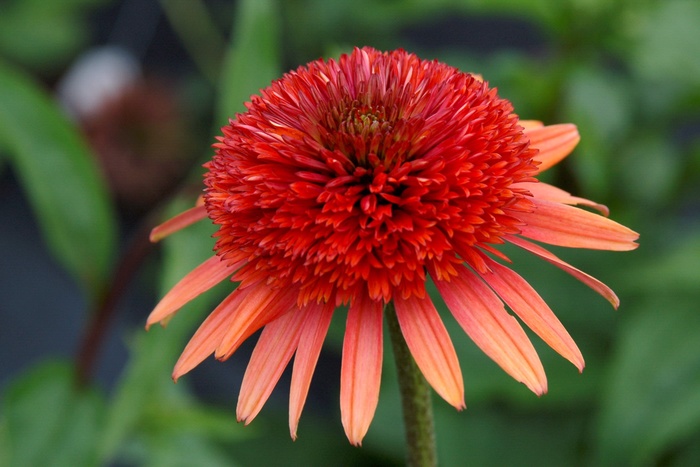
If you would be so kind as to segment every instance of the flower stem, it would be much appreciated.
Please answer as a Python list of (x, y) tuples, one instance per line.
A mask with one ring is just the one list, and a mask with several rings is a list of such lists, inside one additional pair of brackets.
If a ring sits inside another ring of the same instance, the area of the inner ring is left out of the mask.
[(437, 466), (437, 459), (433, 418), (430, 387), (417, 366), (408, 348), (400, 328), (400, 327), (392, 301), (386, 305), (385, 309), (398, 376), (398, 381), (401, 395), (407, 445), (407, 465), (414, 467)]
[(148, 235), (154, 223), (152, 218), (147, 217), (135, 233), (126, 250), (122, 255), (107, 286), (95, 304), (95, 308), (84, 332), (76, 358), (77, 378), (77, 385), (82, 386), (88, 383), (91, 377), (100, 349), (104, 342), (110, 323), (118, 311), (117, 306), (143, 262), (153, 249), (153, 245), (148, 239)]

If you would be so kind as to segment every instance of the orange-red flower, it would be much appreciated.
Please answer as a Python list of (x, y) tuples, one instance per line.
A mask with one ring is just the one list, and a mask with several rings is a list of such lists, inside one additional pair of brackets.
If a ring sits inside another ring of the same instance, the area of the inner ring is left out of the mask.
[(351, 443), (360, 444), (375, 412), (381, 378), (383, 306), (393, 300), (401, 330), (418, 366), (432, 387), (457, 409), (465, 408), (462, 376), (453, 345), (425, 287), (429, 275), (453, 316), (472, 340), (508, 373), (539, 395), (547, 391), (546, 376), (534, 348), (517, 320), (505, 310), (505, 305), (548, 344), (582, 371), (585, 362), (575, 343), (547, 305), (523, 278), (501, 262), (509, 260), (497, 247), (507, 241), (572, 274), (618, 307), (618, 299), (610, 288), (529, 240), (560, 246), (608, 250), (634, 250), (638, 234), (598, 214), (573, 206), (583, 205), (607, 214), (606, 208), (539, 181), (534, 177), (568, 155), (580, 139), (574, 124), (544, 126), (538, 122), (519, 120), (511, 105), (479, 78), (438, 62), (422, 60), (402, 50), (386, 53), (363, 47), (337, 60), (315, 61), (288, 74), (252, 98), (245, 111), (224, 127), (206, 176), (203, 203), (156, 228), (152, 235), (155, 240), (207, 216), (217, 225), (215, 255), (185, 277), (160, 302), (148, 319), (148, 325), (166, 320), (186, 302), (228, 277), (241, 284), (211, 313), (192, 338), (174, 368), (175, 380), (213, 353), (220, 360), (228, 359), (246, 338), (263, 328), (244, 377), (237, 408), (238, 419), (249, 423), (259, 412), (289, 361), (294, 357), (290, 398), (290, 429), (293, 438), (330, 319), (337, 305), (348, 305), (342, 360), (340, 400), (343, 426)]

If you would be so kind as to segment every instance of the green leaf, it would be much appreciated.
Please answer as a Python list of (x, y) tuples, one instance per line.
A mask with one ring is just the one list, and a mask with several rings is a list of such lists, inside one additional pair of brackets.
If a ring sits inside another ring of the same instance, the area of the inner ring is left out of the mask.
[(153, 466), (188, 466), (193, 465), (222, 466), (233, 465), (231, 461), (235, 456), (228, 455), (220, 448), (224, 445), (236, 443), (249, 438), (259, 431), (254, 428), (245, 427), (238, 423), (232, 410), (228, 407), (210, 408), (197, 403), (183, 391), (174, 389), (182, 389), (182, 385), (175, 386), (171, 384), (169, 393), (160, 400), (160, 406), (152, 406), (147, 415), (148, 423), (142, 430), (141, 443), (144, 449), (137, 463)]
[[(245, 428), (236, 422), (234, 411), (230, 407), (212, 408), (201, 405), (189, 395), (186, 375), (176, 386), (170, 377), (173, 366), (194, 328), (213, 307), (212, 303), (235, 288), (233, 283), (225, 281), (212, 291), (188, 304), (174, 316), (165, 329), (155, 325), (149, 332), (137, 330), (131, 360), (119, 384), (109, 409), (99, 445), (99, 459), (101, 463), (122, 462), (127, 464), (159, 466), (214, 465), (232, 465), (231, 459), (237, 459), (237, 450), (224, 451), (223, 447), (260, 433), (256, 428)], [(212, 254), (214, 226), (206, 219), (172, 235), (163, 241), (162, 284), (161, 296), (180, 279)], [(169, 207), (168, 217), (191, 207), (194, 199), (178, 199)]]
[[(263, 436), (256, 436), (246, 440), (244, 445), (232, 446), (230, 453), (241, 465), (273, 467), (304, 466), (386, 466), (403, 465), (387, 455), (386, 446), (372, 441), (374, 430), (372, 425), (361, 449), (351, 445), (344, 434), (337, 405), (333, 410), (339, 415), (332, 417), (326, 416), (318, 417), (313, 407), (306, 407), (302, 416), (297, 440), (292, 441), (289, 436), (287, 407), (267, 403), (260, 415), (244, 430), (256, 429)], [(397, 431), (397, 422), (394, 418), (393, 425)]]
[(238, 464), (232, 462), (230, 458), (219, 448), (214, 447), (208, 439), (194, 436), (184, 433), (174, 435), (168, 434), (152, 441), (147, 464), (151, 467), (186, 467), (198, 465), (213, 467), (233, 467)]
[(113, 211), (101, 175), (89, 150), (74, 127), (61, 112), (53, 101), (28, 77), (0, 62), (0, 146), (8, 151), (9, 161), (21, 179), (45, 238), (54, 255), (94, 297), (105, 284), (115, 248), (115, 223)]
[(217, 113), (217, 125), (222, 126), (238, 112), (245, 110), (244, 103), (250, 100), (250, 96), (269, 85), (272, 80), (280, 77), (280, 32), (279, 14), (274, 0), (243, 0), (239, 3), (231, 45), (227, 51), (220, 88), (220, 98)]
[(700, 333), (700, 316), (697, 312), (697, 297), (683, 298), (670, 294), (645, 300), (643, 305), (625, 326), (619, 340), (619, 348), (611, 369), (610, 384), (602, 400), (598, 430), (601, 461), (608, 465), (654, 465), (664, 458), (664, 454), (684, 443), (692, 443), (691, 436), (700, 432), (700, 355), (697, 337)]
[(169, 393), (161, 399), (164, 403), (149, 412), (149, 430), (160, 435), (174, 435), (187, 434), (191, 436), (200, 436), (211, 441), (215, 440), (224, 441), (238, 440), (259, 433), (254, 427), (246, 427), (238, 423), (233, 412), (229, 407), (221, 408), (216, 408), (200, 405), (191, 400), (184, 391), (177, 391), (173, 389), (184, 387), (171, 385)]
[(3, 412), (6, 419), (7, 432), (6, 436), (9, 446), (9, 465), (17, 467), (30, 466), (96, 465), (95, 443), (101, 424), (104, 408), (102, 398), (94, 391), (88, 388), (77, 388), (73, 368), (67, 363), (59, 362), (43, 363), (23, 375), (11, 385), (3, 402)]
[[(100, 442), (99, 457), (101, 461), (105, 462), (114, 457), (126, 440), (137, 432), (140, 425), (146, 423), (149, 407), (162, 404), (165, 397), (172, 389), (173, 383), (170, 376), (175, 362), (195, 324), (201, 320), (203, 313), (209, 309), (211, 301), (199, 299), (187, 305), (170, 321), (166, 329), (156, 325), (148, 332), (138, 329), (132, 349), (132, 356), (111, 402)], [(162, 279), (165, 291), (195, 267), (211, 255), (213, 243), (211, 236), (213, 228), (210, 222), (203, 221), (174, 234), (164, 241), (164, 255)], [(170, 215), (174, 214), (192, 206), (195, 200), (173, 203)], [(225, 282), (224, 286), (232, 287), (229, 283)]]

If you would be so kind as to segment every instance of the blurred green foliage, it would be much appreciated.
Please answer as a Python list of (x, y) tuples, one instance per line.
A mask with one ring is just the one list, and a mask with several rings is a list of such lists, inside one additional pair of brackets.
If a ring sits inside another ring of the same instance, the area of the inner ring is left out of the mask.
[(54, 72), (62, 68), (80, 49), (89, 45), (92, 33), (86, 17), (90, 7), (107, 4), (109, 0), (64, 0), (56, 2), (47, 2), (40, 0), (10, 0), (0, 5), (0, 55), (18, 62), (37, 72), (44, 73)]
[[(223, 2), (192, 2), (197, 15), (210, 15), (206, 24), (222, 28), (205, 37), (207, 28), (187, 34), (187, 2), (161, 1), (161, 6), (199, 70), (200, 89), (205, 88), (214, 129), (243, 109), (242, 103), (286, 69), (363, 44), (387, 49), (401, 47), (483, 75), (525, 118), (577, 123), (583, 139), (573, 156), (546, 175), (561, 187), (610, 206), (613, 218), (641, 232), (640, 249), (633, 253), (558, 251), (562, 257), (614, 287), (623, 306), (615, 313), (604, 300), (560, 271), (513, 251), (515, 268), (542, 294), (579, 344), (588, 364), (582, 375), (542, 344), (536, 342), (549, 377), (550, 394), (538, 399), (509, 378), (479, 351), (444, 313), (464, 371), (468, 411), (459, 414), (435, 397), (439, 455), (444, 465), (700, 465), (700, 204), (700, 3), (694, 0), (568, 0), (458, 0), (418, 1), (240, 0), (234, 10)], [(287, 438), (285, 404), (269, 404), (251, 427), (237, 426), (233, 408), (202, 403), (191, 396), (186, 377), (175, 387), (168, 378), (171, 367), (194, 328), (226, 286), (187, 306), (167, 328), (125, 335), (132, 357), (111, 394), (76, 384), (74, 364), (49, 358), (4, 387), (0, 428), (0, 465), (106, 465), (112, 462), (140, 465), (401, 465), (404, 451), (398, 391), (388, 345), (378, 412), (361, 450), (349, 447), (336, 413), (304, 412), (297, 443)], [(87, 13), (108, 1), (31, 1), (10, 1), (0, 6), (0, 161), (15, 170), (55, 259), (84, 287), (91, 308), (97, 308), (118, 262), (118, 224), (104, 181), (79, 129), (68, 120), (37, 80), (54, 76), (88, 45), (91, 31)], [(197, 225), (166, 240), (157, 274), (165, 290), (211, 252), (210, 225)], [(452, 41), (441, 41), (448, 20), (490, 27), (488, 37), (511, 37), (513, 22), (531, 31), (531, 43), (465, 48), (461, 41), (476, 40), (468, 28), (451, 32)], [(339, 352), (342, 338), (342, 318), (334, 321), (325, 352)], [(191, 204), (193, 196), (178, 196), (168, 208), (172, 214)], [(336, 390), (338, 383), (314, 380), (311, 391)], [(212, 137), (208, 133), (203, 139), (203, 154)]]
[(97, 298), (106, 285), (116, 244), (116, 225), (102, 177), (82, 137), (56, 105), (29, 77), (5, 66), (0, 62), (0, 146), (7, 148), (7, 154), (22, 180), (49, 245), (56, 256), (87, 290), (93, 298)]

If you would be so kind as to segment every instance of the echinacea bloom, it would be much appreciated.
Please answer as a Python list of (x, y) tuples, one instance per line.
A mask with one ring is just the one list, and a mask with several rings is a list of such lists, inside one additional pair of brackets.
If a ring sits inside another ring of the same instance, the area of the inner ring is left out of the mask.
[(318, 60), (287, 74), (252, 98), (245, 111), (224, 127), (213, 158), (206, 166), (204, 202), (153, 230), (154, 241), (207, 216), (217, 225), (215, 255), (187, 275), (159, 303), (148, 319), (148, 325), (166, 321), (184, 304), (226, 278), (241, 283), (201, 324), (177, 362), (172, 376), (177, 379), (212, 354), (225, 361), (250, 335), (262, 329), (243, 380), (237, 407), (238, 419), (249, 423), (261, 409), (293, 355), (289, 416), (293, 438), (322, 344), (335, 308), (347, 304), (347, 319), (342, 354), (340, 400), (342, 422), (350, 442), (360, 445), (373, 417), (378, 400), (382, 363), (382, 326), (384, 305), (393, 300), (401, 331), (420, 370), (437, 393), (457, 409), (464, 408), (463, 379), (455, 350), (425, 286), (429, 275), (451, 313), (471, 339), (506, 372), (539, 395), (547, 392), (546, 376), (536, 352), (517, 319), (506, 311), (505, 306), (550, 346), (582, 371), (585, 363), (578, 347), (544, 301), (522, 277), (504, 264), (508, 259), (497, 247), (508, 242), (564, 270), (595, 290), (617, 307), (618, 299), (609, 287), (557, 257), (535, 242), (567, 247), (612, 250), (634, 250), (638, 234), (600, 214), (574, 206), (581, 205), (608, 215), (605, 207), (536, 180), (536, 176), (569, 155), (580, 139), (574, 124), (544, 126), (539, 122), (519, 120), (508, 101), (501, 98), (480, 78), (435, 61), (425, 61), (402, 50), (385, 53), (365, 47), (335, 60)]

